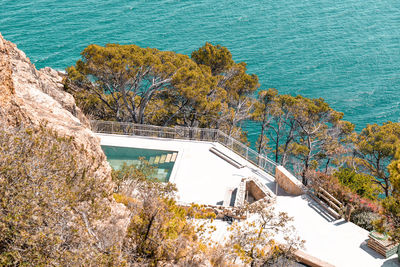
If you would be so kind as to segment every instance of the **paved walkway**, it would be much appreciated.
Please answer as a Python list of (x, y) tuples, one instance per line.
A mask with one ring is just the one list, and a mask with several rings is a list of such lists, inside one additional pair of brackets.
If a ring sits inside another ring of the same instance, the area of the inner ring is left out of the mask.
[(311, 255), (338, 267), (359, 267), (380, 266), (389, 267), (400, 266), (397, 260), (397, 256), (386, 259), (365, 245), (368, 237), (368, 232), (352, 223), (341, 220), (334, 221), (329, 215), (325, 214), (315, 202), (305, 195), (296, 197), (286, 196), (277, 196), (276, 210), (286, 212), (295, 219), (293, 223), (301, 239), (306, 240), (305, 251)]
[[(256, 177), (260, 179), (275, 193), (275, 183), (273, 177), (218, 143), (163, 139), (156, 139), (139, 137), (98, 134), (102, 145), (107, 145), (178, 151), (178, 157), (169, 180), (177, 185), (179, 197), (179, 201), (187, 203), (209, 204), (213, 205), (222, 204), (228, 187), (237, 187), (243, 177)], [(311, 255), (338, 267), (369, 267), (380, 266), (389, 267), (400, 266), (397, 262), (397, 255), (387, 260), (367, 247), (365, 242), (368, 236), (368, 232), (352, 223), (347, 223), (342, 220), (336, 221), (322, 210), (316, 203), (305, 196), (290, 197), (279, 189), (276, 206), (276, 211), (284, 211), (294, 218), (293, 224), (301, 238), (306, 240), (305, 251)], [(216, 148), (246, 167), (237, 168), (209, 151), (212, 146)], [(218, 235), (223, 235), (224, 230), (218, 231)]]

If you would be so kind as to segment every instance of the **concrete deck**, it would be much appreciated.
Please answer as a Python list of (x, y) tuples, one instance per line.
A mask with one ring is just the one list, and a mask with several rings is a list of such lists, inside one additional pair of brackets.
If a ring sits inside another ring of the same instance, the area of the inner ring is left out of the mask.
[[(274, 192), (275, 188), (274, 178), (233, 152), (218, 143), (190, 141), (184, 140), (158, 139), (116, 135), (98, 134), (101, 139), (101, 145), (132, 147), (148, 149), (167, 150), (178, 151), (178, 156), (171, 174), (169, 181), (177, 185), (179, 201), (185, 203), (193, 203), (213, 205), (222, 204), (227, 190), (230, 188), (238, 186), (242, 178), (252, 177), (256, 177), (260, 179)], [(237, 168), (208, 150), (212, 147), (215, 147), (220, 151), (246, 167), (241, 168)]]
[(368, 238), (368, 231), (352, 223), (341, 220), (335, 220), (327, 214), (311, 199), (305, 195), (295, 197), (289, 196), (278, 196), (275, 207), (277, 211), (283, 211), (288, 213), (294, 220), (293, 224), (299, 236), (306, 241), (304, 250), (311, 255), (331, 264), (338, 267), (359, 267), (380, 266), (389, 267), (400, 266), (397, 260), (397, 255), (387, 259), (375, 252), (367, 246), (366, 241)]
[[(186, 203), (211, 204), (211, 205), (222, 204), (227, 188), (238, 186), (242, 178), (256, 177), (262, 180), (274, 193), (276, 184), (273, 177), (218, 143), (163, 139), (157, 139), (129, 136), (98, 134), (102, 145), (119, 146), (178, 151), (178, 156), (169, 181), (175, 183), (178, 189), (179, 201)], [(284, 211), (294, 218), (293, 224), (301, 238), (306, 241), (305, 250), (308, 254), (339, 267), (368, 267), (380, 266), (389, 267), (400, 266), (397, 261), (397, 256), (386, 259), (367, 247), (366, 242), (368, 232), (352, 223), (346, 222), (342, 220), (336, 221), (323, 211), (314, 201), (303, 195), (295, 197), (286, 195), (279, 188), (275, 206), (277, 211)], [(216, 148), (246, 167), (239, 169), (209, 151), (212, 146)], [(222, 239), (227, 225), (221, 221), (217, 225), (219, 229), (215, 234), (217, 240)]]

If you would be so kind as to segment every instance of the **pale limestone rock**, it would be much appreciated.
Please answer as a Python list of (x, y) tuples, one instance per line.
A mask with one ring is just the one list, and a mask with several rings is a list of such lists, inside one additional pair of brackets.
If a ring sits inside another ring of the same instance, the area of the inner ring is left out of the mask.
[(63, 90), (63, 79), (65, 75), (49, 67), (42, 68), (38, 71), (41, 82), (42, 91), (49, 95), (60, 103), (64, 108), (70, 112), (79, 119), (82, 124), (89, 127), (89, 122), (81, 110), (75, 105), (75, 100), (72, 95), (64, 91)]
[(117, 244), (120, 246), (122, 245), (122, 240), (126, 233), (126, 230), (129, 225), (130, 220), (128, 219), (130, 215), (130, 211), (126, 207), (124, 204), (112, 202), (111, 205), (111, 210), (109, 216), (100, 221), (95, 222), (94, 228), (95, 228), (102, 243), (106, 247), (110, 247)]
[[(5, 40), (0, 33), (0, 124), (17, 127), (22, 124), (26, 126), (34, 126), (43, 125), (54, 130), (62, 136), (73, 136), (76, 149), (82, 147), (96, 160), (92, 167), (95, 171), (95, 176), (99, 182), (106, 184), (111, 193), (114, 186), (111, 180), (111, 169), (101, 148), (99, 138), (88, 128), (89, 124), (87, 119), (76, 105), (73, 97), (62, 90), (62, 74), (50, 68), (45, 68), (38, 71), (22, 51), (17, 48), (15, 44)], [(99, 238), (109, 245), (116, 241), (122, 241), (129, 221), (129, 213), (125, 206), (117, 203), (113, 200), (104, 200), (110, 209), (109, 217), (95, 222), (95, 227), (99, 232)]]

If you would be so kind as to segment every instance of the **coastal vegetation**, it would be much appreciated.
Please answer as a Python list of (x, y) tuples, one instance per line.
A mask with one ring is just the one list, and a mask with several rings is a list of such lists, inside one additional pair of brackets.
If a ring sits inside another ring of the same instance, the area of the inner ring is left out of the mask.
[(355, 155), (353, 165), (354, 166), (364, 173), (368, 174), (375, 178), (374, 182), (381, 188), (386, 197), (391, 195), (392, 191), (388, 166), (394, 159), (396, 151), (399, 145), (400, 135), (400, 124), (398, 123), (387, 122), (380, 126), (376, 124), (367, 125), (357, 137), (354, 143), (355, 145), (354, 153)]
[(110, 44), (103, 47), (95, 45), (88, 46), (82, 53), (82, 60), (67, 69), (66, 90), (74, 95), (78, 104), (86, 114), (98, 119), (150, 124), (169, 126), (176, 125), (191, 127), (201, 127), (222, 129), (231, 135), (240, 138), (243, 134), (239, 125), (243, 120), (249, 118), (253, 100), (250, 96), (259, 88), (257, 76), (246, 74), (246, 64), (234, 62), (230, 53), (226, 48), (207, 44), (192, 54), (193, 60), (184, 55), (131, 45), (122, 45)]
[(0, 127), (0, 266), (45, 266), (62, 264), (71, 266), (91, 264), (96, 265), (105, 263), (104, 252), (109, 252), (93, 234), (92, 223), (97, 219), (108, 215), (109, 211), (104, 203), (111, 195), (105, 183), (93, 179), (96, 166), (93, 158), (87, 156), (85, 150), (74, 146), (71, 138), (59, 136), (53, 131), (49, 130), (44, 125), (38, 128), (24, 128)]
[(260, 131), (257, 147), (258, 152), (272, 150), (273, 155), (276, 162), (286, 167), (290, 165), (292, 169), (302, 177), (303, 184), (307, 185), (308, 182), (307, 175), (310, 170), (323, 169), (326, 174), (330, 167), (340, 165), (340, 158), (346, 151), (345, 145), (349, 135), (354, 131), (354, 125), (348, 122), (342, 120), (344, 114), (334, 110), (322, 99), (311, 99), (300, 96), (281, 95), (275, 89), (261, 90), (258, 94), (258, 98), (253, 113), (253, 119), (259, 123)]
[[(241, 263), (249, 264), (253, 266), (260, 266), (264, 264), (290, 260), (293, 256), (294, 251), (302, 247), (303, 241), (293, 232), (293, 228), (287, 224), (292, 220), (286, 213), (276, 213), (263, 200), (253, 205), (246, 205), (240, 208), (239, 213), (254, 217), (252, 222), (234, 222), (228, 230), (229, 239), (222, 243), (210, 240), (210, 236), (216, 229), (212, 222), (215, 217), (215, 213), (206, 207), (193, 204), (187, 208), (179, 205), (175, 201), (176, 188), (170, 183), (161, 183), (153, 177), (154, 173), (148, 162), (143, 161), (139, 166), (132, 166), (124, 165), (121, 170), (113, 170), (113, 177), (119, 188), (113, 197), (119, 202), (127, 206), (132, 214), (126, 237), (123, 244), (121, 253), (129, 266), (136, 263), (152, 266), (157, 266), (168, 263), (172, 263), (182, 266), (200, 266), (208, 262), (214, 266), (230, 266)], [(285, 238), (285, 243), (276, 243), (276, 235), (279, 231)]]
[[(178, 266), (230, 266), (241, 263), (258, 264), (271, 263), (289, 259), (294, 251), (302, 246), (302, 241), (291, 234), (287, 225), (290, 220), (286, 213), (276, 214), (270, 208), (261, 202), (254, 206), (245, 206), (241, 212), (261, 218), (249, 224), (233, 224), (230, 230), (232, 234), (230, 241), (222, 245), (209, 240), (210, 235), (216, 228), (211, 224), (216, 214), (200, 206), (183, 207), (177, 204), (174, 197), (176, 192), (174, 185), (162, 183), (153, 178), (154, 172), (150, 165), (146, 162), (137, 167), (125, 165), (122, 169), (113, 171), (112, 176), (115, 185), (114, 192), (108, 188), (108, 183), (94, 179), (97, 168), (95, 159), (87, 155), (85, 150), (74, 145), (73, 138), (63, 137), (43, 125), (39, 127), (26, 128), (22, 126), (18, 128), (0, 127), (0, 195), (0, 266), (47, 266), (52, 265), (75, 266), (160, 266), (171, 264)], [(123, 236), (111, 229), (109, 234), (118, 238), (107, 238), (107, 234), (102, 233), (99, 221), (110, 216), (110, 209), (104, 204), (112, 198), (130, 211), (127, 229)], [(278, 231), (288, 235), (287, 243), (274, 243), (274, 235)]]
[[(236, 266), (287, 266), (294, 253), (303, 243), (290, 226), (291, 218), (285, 213), (276, 213), (267, 202), (259, 201), (236, 209), (239, 215), (233, 220), (248, 219), (243, 221), (234, 221), (226, 231), (226, 241), (217, 243), (212, 240), (214, 230), (220, 225), (213, 220), (216, 215), (221, 218), (220, 207), (184, 206), (175, 200), (176, 189), (174, 185), (153, 180), (154, 170), (146, 160), (137, 166), (125, 166), (120, 170), (111, 170), (99, 145), (98, 138), (88, 128), (88, 121), (71, 95), (62, 91), (62, 74), (48, 68), (38, 71), (20, 50), (0, 36), (0, 103), (0, 266), (172, 266)], [(259, 89), (256, 75), (247, 75), (245, 63), (235, 63), (227, 48), (207, 44), (193, 53), (192, 58), (168, 52), (158, 56), (159, 51), (132, 47), (119, 53), (120, 46), (115, 46), (97, 59), (97, 51), (91, 52), (69, 71), (64, 84), (66, 90), (73, 92), (83, 110), (92, 118), (126, 121), (142, 116), (144, 123), (218, 128), (245, 142), (247, 137), (240, 127), (242, 122), (250, 120), (264, 128), (265, 138), (260, 138), (259, 151), (273, 154), (278, 162), (283, 162), (300, 176), (305, 172), (305, 182), (309, 187), (322, 186), (344, 202), (355, 207), (351, 220), (366, 228), (371, 227), (388, 232), (395, 239), (399, 239), (399, 153), (385, 154), (378, 151), (392, 147), (377, 134), (373, 152), (369, 154), (362, 150), (351, 124), (342, 122), (342, 115), (333, 111), (323, 100), (289, 96), (281, 97), (303, 109), (300, 116), (287, 111), (288, 107), (270, 109), (281, 95), (275, 90), (266, 90), (268, 96), (263, 103), (254, 95)], [(128, 82), (136, 77), (123, 76), (129, 65), (119, 66), (127, 61), (138, 68), (136, 74), (141, 73), (137, 57), (123, 55), (133, 50), (146, 54), (149, 72), (156, 61), (165, 60), (156, 71), (166, 68), (153, 79), (149, 76), (141, 79), (137, 92), (127, 92), (117, 81)], [(385, 197), (384, 188), (377, 183), (375, 173), (366, 165), (378, 153), (385, 162), (389, 162), (389, 195)], [(165, 78), (169, 69), (174, 69), (173, 76), (184, 78), (184, 82), (167, 84), (152, 91), (158, 79)], [(292, 137), (287, 139), (285, 134), (275, 136), (275, 150), (270, 132), (273, 127), (279, 129), (293, 129)], [(300, 156), (291, 152), (293, 144), (302, 150), (311, 149), (308, 167), (304, 172), (305, 152)], [(204, 76), (214, 85), (206, 88), (206, 95), (196, 83), (204, 85)], [(288, 140), (288, 150), (282, 154), (282, 140)], [(316, 119), (315, 127), (303, 117), (308, 115)], [(320, 156), (317, 151), (323, 148), (333, 152)], [(324, 146), (338, 144), (339, 149), (329, 150)], [(349, 131), (340, 130), (339, 124), (347, 124)], [(109, 86), (119, 88), (117, 92), (105, 91)], [(302, 127), (316, 131), (302, 132)], [(96, 63), (84, 65), (93, 58)], [(183, 68), (175, 62), (186, 62)], [(280, 121), (278, 112), (286, 115)], [(201, 91), (190, 94), (195, 88)], [(292, 128), (285, 122), (294, 123)], [(308, 146), (306, 139), (314, 145)], [(356, 148), (360, 150), (360, 154), (354, 152)]]
[(400, 146), (400, 123), (387, 122), (382, 125), (368, 125), (359, 133), (354, 131), (355, 127), (352, 123), (343, 120), (344, 114), (333, 109), (321, 98), (310, 98), (281, 94), (275, 89), (261, 89), (256, 74), (247, 74), (246, 64), (242, 62), (235, 62), (227, 48), (208, 43), (192, 53), (190, 57), (173, 52), (167, 52), (149, 48), (143, 48), (133, 45), (121, 45), (109, 44), (103, 47), (96, 45), (89, 45), (82, 53), (82, 58), (75, 65), (68, 68), (65, 80), (65, 89), (74, 95), (78, 104), (91, 119), (110, 120), (159, 125), (216, 128), (247, 143), (246, 134), (241, 127), (243, 122), (251, 120), (259, 127), (259, 137), (255, 147), (258, 152), (268, 154), (278, 163), (293, 171), (302, 180), (303, 184), (311, 186), (320, 185), (344, 202), (353, 206), (352, 220), (357, 223), (356, 218), (362, 217), (364, 222), (358, 224), (366, 228), (371, 228), (375, 222), (385, 220), (387, 224), (398, 229), (398, 211), (395, 207), (398, 200), (398, 187), (396, 187), (396, 152)]
[(397, 150), (396, 157), (394, 161), (389, 165), (390, 177), (390, 182), (393, 188), (391, 196), (387, 197), (383, 202), (383, 206), (385, 210), (385, 216), (386, 224), (389, 229), (389, 233), (395, 240), (400, 241), (400, 150)]

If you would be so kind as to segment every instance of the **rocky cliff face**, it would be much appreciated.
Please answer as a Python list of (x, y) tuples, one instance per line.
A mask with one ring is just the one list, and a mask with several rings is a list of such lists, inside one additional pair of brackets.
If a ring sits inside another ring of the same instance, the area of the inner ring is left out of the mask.
[[(17, 48), (15, 44), (5, 40), (0, 33), (0, 124), (12, 127), (23, 125), (27, 127), (43, 125), (56, 131), (59, 135), (73, 137), (75, 148), (83, 148), (89, 155), (95, 159), (96, 165), (95, 177), (99, 183), (106, 184), (111, 192), (114, 186), (111, 180), (111, 169), (101, 148), (99, 140), (89, 128), (88, 120), (76, 105), (73, 97), (62, 90), (62, 74), (50, 68), (37, 70), (23, 52)], [(118, 204), (112, 200), (106, 200), (111, 210), (109, 217), (95, 222), (98, 233), (106, 245), (114, 243), (117, 238), (123, 236), (128, 223), (128, 211), (122, 204)]]
[[(78, 127), (76, 130), (88, 130), (88, 121), (83, 114), (75, 104), (74, 98), (69, 94), (63, 91), (62, 74), (50, 68), (45, 68), (37, 71), (35, 67), (21, 50), (17, 49), (16, 45), (5, 40), (0, 34), (0, 75), (1, 108), (2, 112), (8, 112), (12, 111), (6, 118), (10, 124), (17, 125), (20, 123), (28, 123), (37, 124), (41, 122), (47, 121), (51, 127), (55, 127), (62, 131), (75, 130), (71, 127)], [(76, 135), (76, 131), (72, 134)]]

